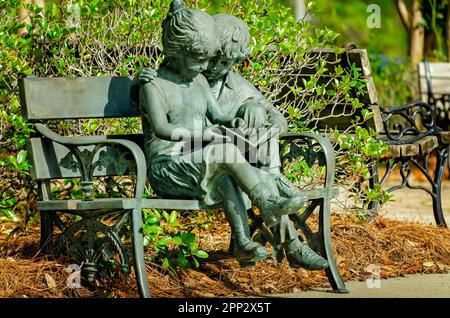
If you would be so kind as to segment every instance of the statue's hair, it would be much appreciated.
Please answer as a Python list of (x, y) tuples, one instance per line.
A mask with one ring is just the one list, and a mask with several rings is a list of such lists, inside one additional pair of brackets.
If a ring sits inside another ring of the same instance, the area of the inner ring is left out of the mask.
[(217, 14), (213, 16), (216, 23), (221, 49), (221, 53), (230, 59), (240, 60), (249, 54), (249, 50), (250, 34), (249, 29), (245, 22), (232, 15), (226, 14)]
[(216, 53), (219, 48), (218, 40), (216, 36), (216, 31), (215, 22), (213, 18), (202, 11), (186, 8), (182, 0), (175, 0), (171, 3), (169, 11), (162, 24), (163, 31), (162, 36), (163, 53), (167, 57), (179, 56), (181, 54), (191, 53), (201, 57), (211, 57)]

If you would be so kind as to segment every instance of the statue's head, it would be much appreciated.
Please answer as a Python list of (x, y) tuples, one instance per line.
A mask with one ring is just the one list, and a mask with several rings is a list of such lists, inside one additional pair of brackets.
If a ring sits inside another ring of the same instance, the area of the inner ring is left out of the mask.
[(245, 22), (232, 15), (226, 14), (218, 14), (213, 16), (216, 23), (217, 34), (220, 44), (220, 50), (216, 56), (212, 58), (209, 64), (208, 69), (205, 74), (208, 79), (215, 79), (224, 76), (234, 64), (239, 62), (245, 58), (248, 55), (249, 51), (250, 34), (249, 29)]
[(188, 8), (185, 6), (182, 0), (175, 0), (170, 4), (170, 9), (162, 25), (163, 31), (162, 36), (163, 52), (168, 63), (175, 63), (175, 67), (185, 79), (191, 79), (206, 69), (208, 62), (216, 53), (219, 48), (216, 32), (215, 21), (211, 16), (201, 11)]

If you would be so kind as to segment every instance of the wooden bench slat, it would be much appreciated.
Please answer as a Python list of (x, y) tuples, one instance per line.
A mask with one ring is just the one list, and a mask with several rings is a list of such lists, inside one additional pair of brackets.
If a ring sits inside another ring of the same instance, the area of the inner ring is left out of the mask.
[[(427, 101), (428, 99), (428, 94), (429, 90), (428, 79), (430, 80), (431, 91), (435, 97), (439, 97), (445, 94), (450, 94), (450, 63), (438, 62), (423, 62), (419, 64), (418, 68), (419, 78), (419, 87), (421, 98), (422, 100)], [(426, 65), (427, 63), (429, 72), (428, 73)]]
[[(433, 94), (441, 95), (444, 94), (449, 94), (450, 92), (450, 77), (448, 78), (437, 78), (433, 77), (431, 81), (431, 85)], [(419, 82), (420, 84), (420, 90), (423, 94), (428, 93), (428, 89), (427, 82), (426, 78), (421, 77)]]
[[(68, 200), (37, 201), (37, 206), (40, 211), (73, 211), (106, 210), (133, 209), (136, 205), (136, 200), (133, 198), (99, 198), (101, 199), (85, 200), (76, 199)], [(200, 210), (209, 208), (213, 208), (211, 206), (207, 207), (199, 200), (190, 199), (174, 199), (150, 198), (150, 199), (141, 199), (141, 208), (151, 208), (169, 210)], [(337, 188), (325, 189), (322, 188), (318, 189), (302, 190), (302, 194), (306, 200), (313, 200), (323, 198), (326, 194), (330, 197), (336, 197), (339, 192)]]
[[(439, 142), (437, 136), (427, 136), (411, 144), (395, 145), (388, 145), (388, 149), (389, 157), (397, 158), (402, 157), (408, 157), (430, 153), (439, 146)], [(386, 136), (380, 136), (379, 140), (387, 140)]]
[(41, 201), (37, 201), (37, 208), (41, 211), (60, 211), (83, 210), (112, 209), (129, 209), (135, 206), (135, 199), (119, 198), (105, 198), (103, 199), (97, 199), (88, 201), (78, 200), (63, 200)]
[(206, 208), (200, 201), (196, 200), (168, 199), (142, 199), (142, 208), (151, 208), (171, 210), (171, 209), (176, 210), (201, 210)]
[[(435, 77), (439, 77), (450, 78), (450, 63), (442, 62), (428, 62), (430, 72), (433, 78)], [(421, 62), (418, 67), (419, 69), (419, 76), (424, 77), (426, 77), (426, 72), (425, 63)]]
[(443, 144), (450, 144), (450, 131), (444, 131), (438, 134), (438, 135), (440, 139)]

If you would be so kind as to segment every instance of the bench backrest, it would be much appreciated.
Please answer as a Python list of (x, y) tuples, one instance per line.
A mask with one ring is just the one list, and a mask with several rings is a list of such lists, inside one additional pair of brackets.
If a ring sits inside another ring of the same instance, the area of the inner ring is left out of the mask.
[(447, 131), (450, 127), (450, 63), (436, 62), (433, 63), (429, 62), (421, 62), (418, 67), (419, 87), (421, 99), (427, 102), (433, 106), (436, 115), (437, 125)]
[(19, 84), (21, 103), (25, 118), (31, 121), (39, 121), (53, 119), (72, 119), (95, 118), (134, 117), (139, 115), (138, 110), (129, 103), (129, 93), (132, 79), (128, 77), (86, 77), (64, 78), (46, 78), (28, 77), (20, 80)]
[[(138, 110), (129, 103), (129, 93), (132, 79), (128, 77), (87, 77), (65, 78), (44, 78), (28, 77), (20, 80), (19, 85), (21, 104), (24, 117), (31, 122), (42, 122), (61, 119), (113, 118), (134, 117), (139, 116)], [(80, 170), (73, 164), (77, 161), (70, 154), (69, 148), (36, 135), (28, 140), (29, 159), (32, 166), (32, 174), (34, 178), (39, 180), (73, 178), (80, 177)], [(116, 162), (104, 162), (103, 168), (94, 170), (94, 176), (104, 176), (130, 174), (130, 170), (123, 167), (128, 163), (127, 152), (117, 147), (105, 146), (97, 150), (92, 163), (98, 162), (104, 152), (115, 155)], [(122, 138), (134, 140), (142, 146), (143, 142), (141, 135), (129, 135), (125, 136), (111, 136), (111, 138)], [(94, 147), (82, 147), (81, 151), (92, 151)]]
[[(65, 78), (41, 78), (29, 77), (20, 80), (19, 86), (22, 107), (25, 118), (32, 122), (40, 122), (58, 119), (117, 118), (140, 116), (138, 110), (129, 103), (129, 93), (132, 79), (128, 77), (87, 77)], [(362, 70), (361, 75), (367, 82), (367, 92), (357, 97), (364, 104), (364, 108), (370, 108), (375, 116), (365, 124), (379, 132), (383, 130), (372, 73), (366, 50), (356, 49), (340, 55), (329, 49), (320, 49), (312, 52), (311, 57), (327, 61), (327, 71), (321, 75), (320, 81), (326, 81), (330, 78), (335, 77), (335, 68), (340, 66), (347, 71), (352, 63)], [(28, 146), (33, 176), (37, 179), (58, 179), (80, 177), (80, 172), (72, 166), (68, 157), (69, 150), (63, 146), (39, 137), (34, 137), (29, 140)], [(328, 105), (320, 114), (320, 119), (311, 124), (320, 129), (331, 128), (341, 130), (345, 130), (353, 124), (354, 116), (361, 116), (359, 110), (354, 114), (351, 104)], [(314, 68), (305, 67), (287, 80), (307, 80), (316, 73)], [(96, 170), (94, 176), (117, 175), (122, 173), (112, 166), (107, 169)], [(106, 151), (110, 153), (115, 150), (110, 147), (103, 147), (94, 158), (95, 163), (102, 151)], [(143, 145), (142, 136), (127, 136), (133, 138)]]
[[(340, 66), (345, 72), (349, 73), (352, 65), (360, 69), (360, 79), (364, 79), (366, 84), (366, 90), (363, 94), (352, 91), (348, 93), (354, 98), (358, 98), (360, 102), (364, 104), (362, 109), (368, 109), (373, 113), (373, 117), (364, 124), (380, 133), (384, 131), (374, 82), (372, 76), (372, 72), (366, 49), (354, 49), (341, 54), (336, 54), (332, 49), (321, 49), (315, 51), (319, 60), (325, 60), (327, 63), (327, 71), (320, 75), (319, 84), (332, 78), (340, 79), (344, 76), (335, 76), (335, 69)], [(328, 104), (321, 112), (317, 119), (311, 123), (311, 127), (319, 128), (320, 130), (331, 129), (344, 131), (353, 126), (355, 115), (362, 118), (361, 109), (355, 111), (351, 103), (342, 102), (338, 104)], [(307, 80), (316, 73), (314, 69), (310, 69), (306, 67), (299, 71), (298, 77), (303, 78)]]
[[(139, 116), (138, 110), (129, 103), (129, 93), (131, 85), (131, 77), (78, 77), (76, 78), (25, 78), (20, 81), (20, 95), (24, 115), (29, 121), (36, 122), (57, 119), (107, 118), (122, 117), (134, 117)], [(383, 127), (370, 65), (366, 50), (360, 49), (355, 49), (339, 55), (328, 49), (321, 49), (312, 52), (312, 56), (318, 59), (327, 61), (327, 71), (319, 77), (321, 81), (326, 81), (335, 76), (335, 68), (340, 66), (347, 71), (352, 63), (361, 70), (361, 77), (366, 80), (367, 89), (364, 94), (355, 96), (364, 104), (364, 108), (370, 108), (374, 116), (365, 124), (378, 132), (383, 132)], [(71, 178), (79, 176), (79, 171), (72, 167), (67, 157), (69, 150), (65, 147), (38, 137), (33, 137), (29, 142), (30, 157), (33, 168), (33, 176), (38, 179)], [(322, 130), (329, 128), (343, 131), (352, 126), (355, 115), (361, 117), (360, 110), (353, 112), (351, 104), (342, 103), (329, 105), (322, 110), (319, 119), (310, 124)], [(315, 73), (315, 69), (306, 67), (295, 74), (295, 80), (310, 79)], [(113, 166), (108, 169), (96, 170), (94, 175), (99, 176), (121, 174)], [(96, 153), (95, 162), (102, 150), (109, 152), (116, 151), (109, 146)], [(142, 145), (142, 136), (127, 136), (136, 140)]]
[(450, 95), (450, 63), (439, 62), (422, 62), (418, 64), (419, 85), (420, 95), (422, 100), (427, 101), (430, 94), (436, 96), (434, 97), (439, 97), (443, 95)]
[[(365, 109), (371, 112), (372, 117), (362, 123), (360, 119), (356, 122), (366, 128), (371, 128), (378, 133), (378, 138), (389, 144), (405, 145), (413, 143), (428, 135), (434, 134), (437, 130), (436, 119), (430, 106), (421, 102), (414, 102), (404, 105), (387, 105), (396, 107), (381, 107), (378, 102), (377, 95), (367, 51), (363, 49), (355, 49), (339, 54), (327, 49), (320, 49), (318, 53), (318, 59), (327, 63), (328, 70), (320, 75), (319, 82), (321, 78), (329, 81), (344, 79), (345, 74), (351, 74), (352, 79), (363, 80), (364, 90), (349, 89), (348, 94), (351, 98), (357, 98), (363, 107), (354, 109), (352, 103), (345, 103), (345, 97), (341, 105), (333, 102), (325, 106), (318, 116), (316, 121), (311, 123), (313, 127), (322, 130), (331, 129), (354, 133), (356, 116), (363, 118), (361, 110)], [(300, 69), (300, 77), (307, 79), (315, 74), (310, 68)], [(335, 68), (339, 66), (344, 70), (344, 75), (336, 76)], [(352, 64), (360, 71), (352, 73)]]

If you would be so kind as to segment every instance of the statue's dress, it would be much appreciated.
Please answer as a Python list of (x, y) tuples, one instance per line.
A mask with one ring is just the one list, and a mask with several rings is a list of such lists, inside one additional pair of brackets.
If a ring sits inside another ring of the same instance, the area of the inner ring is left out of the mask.
[[(140, 107), (143, 118), (143, 129), (145, 140), (145, 152), (147, 164), (147, 173), (153, 190), (160, 196), (166, 198), (189, 199), (193, 198), (203, 200), (205, 204), (212, 205), (221, 201), (220, 197), (217, 193), (217, 181), (228, 174), (222, 165), (211, 160), (211, 152), (223, 151), (223, 145), (205, 145), (200, 142), (182, 141), (171, 141), (158, 138), (154, 132), (149, 120), (145, 102), (141, 98)], [(190, 82), (179, 83), (165, 78), (160, 74), (150, 83), (144, 84), (153, 86), (161, 97), (162, 104), (155, 107), (163, 107), (169, 123), (174, 125), (192, 130), (201, 130), (208, 125), (207, 113), (208, 102), (211, 98), (209, 84), (203, 76), (199, 75)], [(174, 137), (178, 133), (175, 128)]]

